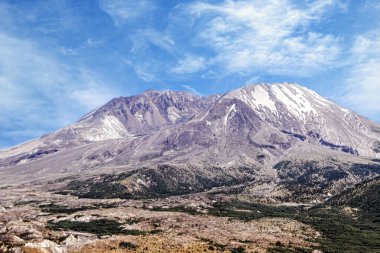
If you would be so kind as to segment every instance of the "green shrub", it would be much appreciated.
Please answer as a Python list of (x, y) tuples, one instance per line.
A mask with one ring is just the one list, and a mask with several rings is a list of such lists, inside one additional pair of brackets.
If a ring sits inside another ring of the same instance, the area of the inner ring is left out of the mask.
[(64, 220), (54, 223), (49, 221), (47, 227), (54, 230), (72, 230), (80, 232), (85, 232), (95, 234), (99, 236), (104, 235), (113, 235), (117, 234), (132, 235), (138, 235), (153, 234), (161, 232), (161, 230), (155, 230), (147, 231), (137, 230), (133, 229), (129, 230), (123, 228), (121, 223), (114, 220), (102, 219), (94, 220), (89, 222)]
[(137, 246), (129, 242), (120, 242), (119, 244), (119, 248), (134, 249), (138, 248), (137, 247)]
[(239, 247), (231, 249), (231, 253), (244, 253), (245, 252), (245, 248), (244, 248), (240, 246)]

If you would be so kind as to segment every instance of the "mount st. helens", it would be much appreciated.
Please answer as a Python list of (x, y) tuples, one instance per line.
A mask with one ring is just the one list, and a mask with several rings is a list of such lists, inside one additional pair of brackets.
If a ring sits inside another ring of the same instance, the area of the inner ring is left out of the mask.
[[(291, 194), (297, 200), (311, 200), (317, 195), (323, 197), (338, 193), (345, 188), (380, 173), (380, 165), (373, 159), (380, 156), (380, 125), (336, 104), (299, 84), (269, 84), (250, 85), (221, 95), (203, 97), (183, 92), (165, 91), (147, 91), (140, 95), (116, 98), (85, 116), (76, 123), (37, 139), (0, 152), (0, 162), (1, 184), (13, 184), (21, 182), (52, 180), (68, 177), (84, 180), (86, 187), (74, 183), (70, 189), (79, 194), (91, 194), (91, 186), (102, 183), (105, 179), (96, 175), (109, 174), (106, 181), (119, 186), (118, 193), (110, 196), (137, 197), (180, 194), (209, 190), (214, 187), (245, 185), (242, 191), (255, 192), (257, 185), (252, 186), (253, 181), (271, 182), (272, 186), (266, 188), (265, 195), (287, 199)], [(97, 197), (108, 197), (97, 192)], [(311, 186), (305, 191), (304, 185)]]
[(202, 97), (183, 92), (163, 91), (148, 91), (136, 96), (116, 98), (86, 115), (75, 123), (42, 137), (0, 152), (0, 252), (217, 252), (221, 253), (252, 252), (378, 252), (380, 239), (379, 211), (380, 137), (380, 126), (302, 86), (287, 83), (269, 85), (265, 84), (251, 85), (220, 95)]

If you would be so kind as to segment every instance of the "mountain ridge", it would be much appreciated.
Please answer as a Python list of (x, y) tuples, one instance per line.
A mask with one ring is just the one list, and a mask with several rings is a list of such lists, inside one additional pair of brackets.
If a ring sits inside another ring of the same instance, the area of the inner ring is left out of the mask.
[(329, 158), (360, 163), (380, 156), (376, 146), (380, 139), (380, 134), (376, 131), (380, 126), (298, 84), (266, 84), (248, 85), (221, 95), (213, 95), (204, 97), (184, 92), (148, 90), (139, 95), (115, 98), (83, 117), (75, 123), (28, 143), (0, 152), (0, 170), (10, 177), (18, 170), (27, 178), (31, 174), (38, 175), (42, 171), (48, 176), (80, 175), (86, 172), (97, 173), (101, 171), (123, 171), (129, 168), (150, 167), (162, 164), (183, 165), (191, 164), (197, 167), (209, 167), (216, 166), (227, 167), (252, 166), (261, 168), (260, 176), (275, 177), (277, 172), (272, 167), (277, 163), (288, 158), (295, 159), (307, 154), (309, 160), (318, 160)]

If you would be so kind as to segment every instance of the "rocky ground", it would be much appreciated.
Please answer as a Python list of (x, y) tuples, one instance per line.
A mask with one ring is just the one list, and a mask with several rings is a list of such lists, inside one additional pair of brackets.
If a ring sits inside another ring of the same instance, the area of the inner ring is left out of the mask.
[[(65, 190), (70, 182), (80, 183), (82, 181), (59, 180), (48, 182), (37, 182), (20, 186), (4, 186), (0, 188), (0, 252), (159, 252), (229, 252), (233, 253), (256, 252), (380, 252), (380, 223), (378, 194), (379, 190), (379, 176), (353, 186), (331, 197), (324, 195), (328, 201), (316, 199), (308, 202), (295, 202), (293, 197), (284, 202), (284, 197), (298, 192), (278, 187), (271, 181), (255, 180), (247, 184), (217, 187), (205, 191), (165, 197), (161, 195), (154, 197), (146, 195), (142, 198), (110, 198), (110, 194), (104, 199), (87, 198), (71, 195), (77, 191)], [(112, 187), (106, 188), (101, 190), (116, 190)]]
[[(371, 180), (380, 175), (380, 126), (299, 85), (285, 83), (270, 85), (252, 85), (229, 92), (224, 95), (204, 98), (181, 92), (149, 91), (137, 96), (114, 99), (69, 126), (31, 141), (0, 152), (0, 252), (239, 252), (312, 252), (318, 250), (325, 252), (380, 252), (379, 184)], [(356, 189), (356, 185), (366, 180), (370, 181)]]
[[(68, 195), (61, 195), (47, 190), (49, 186), (40, 186), (36, 185), (13, 188), (2, 188), (0, 192), (0, 252), (267, 252), (268, 249), (285, 246), (313, 249), (318, 246), (316, 240), (322, 235), (311, 226), (290, 218), (282, 217), (261, 217), (251, 220), (230, 217), (215, 214), (215, 204), (229, 201), (234, 197), (221, 194), (210, 195), (201, 193), (197, 194), (157, 199), (133, 200), (110, 199), (106, 200), (86, 199)], [(252, 211), (235, 208), (243, 217)], [(256, 214), (260, 214), (260, 210), (256, 210)]]

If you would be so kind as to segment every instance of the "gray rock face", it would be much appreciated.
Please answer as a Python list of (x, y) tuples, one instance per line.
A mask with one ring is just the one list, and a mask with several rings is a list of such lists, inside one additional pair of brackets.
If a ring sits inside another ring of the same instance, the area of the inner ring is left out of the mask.
[(13, 178), (14, 182), (21, 179), (30, 180), (55, 178), (69, 175), (106, 173), (165, 164), (184, 165), (191, 164), (198, 167), (220, 166), (224, 167), (253, 166), (261, 168), (260, 175), (266, 177), (276, 177), (277, 171), (271, 168), (280, 161), (308, 155), (310, 161), (333, 157), (343, 160), (365, 157), (380, 157), (378, 148), (380, 141), (380, 126), (300, 85), (283, 83), (269, 85), (265, 84), (251, 85), (235, 90), (221, 96), (200, 97), (183, 92), (163, 91), (149, 91), (137, 96), (116, 98), (85, 116), (74, 124), (30, 142), (0, 152), (0, 168), (4, 181)]
[(209, 108), (219, 96), (202, 97), (183, 92), (163, 91), (164, 92), (149, 90), (140, 95), (128, 97), (121, 97), (113, 99), (100, 108), (90, 113), (71, 126), (66, 127), (52, 134), (42, 137), (45, 142), (59, 143), (61, 145), (66, 145), (80, 142), (97, 141), (120, 138), (138, 135), (143, 135), (168, 126), (186, 122), (199, 113)]

